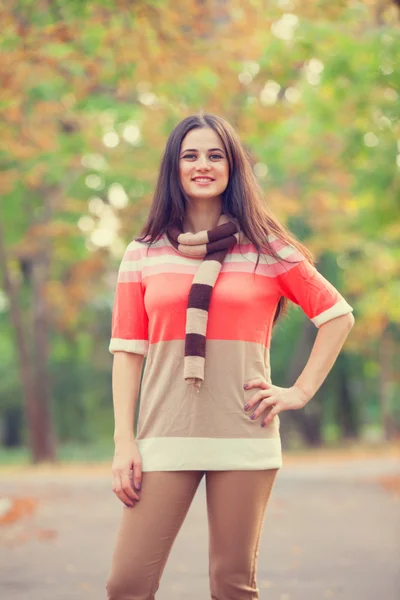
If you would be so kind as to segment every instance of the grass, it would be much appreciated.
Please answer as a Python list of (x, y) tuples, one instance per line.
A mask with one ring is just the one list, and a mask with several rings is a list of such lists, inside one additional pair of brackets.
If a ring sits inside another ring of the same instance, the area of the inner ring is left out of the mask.
[[(57, 450), (57, 458), (60, 463), (99, 463), (111, 461), (114, 453), (114, 446), (112, 440), (86, 444), (71, 443), (61, 444)], [(20, 448), (2, 448), (0, 455), (0, 468), (7, 466), (27, 466), (31, 464), (31, 458), (29, 449), (25, 446)]]

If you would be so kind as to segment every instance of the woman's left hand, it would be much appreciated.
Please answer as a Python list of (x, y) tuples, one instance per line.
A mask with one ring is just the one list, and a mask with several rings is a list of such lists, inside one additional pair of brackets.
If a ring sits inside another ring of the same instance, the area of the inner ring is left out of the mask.
[(256, 420), (267, 409), (271, 409), (267, 417), (263, 419), (261, 426), (267, 426), (277, 414), (283, 411), (303, 408), (309, 399), (306, 394), (299, 388), (295, 386), (288, 388), (279, 387), (272, 384), (261, 378), (256, 378), (244, 384), (244, 388), (247, 390), (254, 388), (262, 388), (245, 405), (244, 409), (250, 413), (253, 406), (259, 402), (260, 403), (256, 410), (249, 415), (252, 420)]

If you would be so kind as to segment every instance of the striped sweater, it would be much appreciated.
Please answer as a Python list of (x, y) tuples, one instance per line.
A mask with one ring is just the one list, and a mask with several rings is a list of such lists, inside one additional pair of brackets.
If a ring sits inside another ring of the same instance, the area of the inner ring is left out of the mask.
[(164, 233), (153, 246), (133, 240), (126, 249), (119, 268), (112, 318), (110, 352), (124, 351), (141, 354), (147, 357), (143, 374), (136, 440), (142, 459), (142, 471), (169, 470), (217, 470), (281, 468), (282, 459), (278, 414), (266, 428), (261, 428), (261, 418), (252, 421), (243, 407), (258, 389), (244, 390), (243, 383), (259, 376), (271, 382), (270, 348), (273, 319), (279, 299), (284, 296), (298, 305), (317, 327), (330, 320), (353, 310), (336, 288), (313, 267), (298, 250), (271, 235), (269, 239), (280, 257), (290, 261), (279, 261), (264, 253), (254, 274), (257, 251), (253, 244), (241, 233), (240, 242), (228, 251), (211, 298), (208, 316), (204, 381), (198, 394), (183, 377), (186, 312), (190, 287), (196, 270), (203, 260), (181, 256)]

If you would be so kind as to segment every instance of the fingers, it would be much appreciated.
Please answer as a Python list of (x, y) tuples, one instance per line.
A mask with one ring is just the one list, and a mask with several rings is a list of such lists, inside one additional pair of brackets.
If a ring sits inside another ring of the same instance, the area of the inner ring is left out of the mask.
[(131, 473), (133, 477), (133, 483), (135, 488), (140, 490), (141, 488), (142, 472), (142, 465), (140, 461), (136, 460), (134, 463), (133, 470)]
[(245, 382), (243, 387), (247, 390), (256, 387), (258, 387), (262, 389), (267, 389), (271, 387), (272, 385), (271, 383), (267, 381), (262, 378), (257, 378), (250, 380), (247, 382)]
[(267, 426), (274, 418), (275, 416), (279, 414), (280, 410), (278, 406), (276, 404), (269, 413), (268, 415), (263, 421), (261, 425), (263, 427)]
[(126, 495), (132, 500), (139, 501), (140, 497), (137, 491), (135, 491), (132, 485), (132, 480), (130, 475), (130, 471), (123, 473), (121, 478), (122, 488)]
[(274, 390), (273, 392), (272, 386), (269, 387), (271, 388), (262, 390), (257, 393), (251, 398), (248, 400), (244, 407), (245, 411), (250, 411), (254, 405), (261, 401), (262, 401), (266, 400), (274, 395)]
[[(251, 380), (244, 385), (245, 389), (249, 389), (257, 387), (262, 389), (252, 397), (244, 406), (244, 410), (249, 413), (249, 417), (254, 421), (264, 412), (268, 409), (270, 409), (268, 416), (261, 425), (263, 427), (270, 422), (277, 412), (279, 412), (278, 408), (271, 418), (271, 415), (277, 401), (274, 386), (270, 383), (261, 378), (258, 378)], [(253, 412), (253, 406), (257, 404), (259, 403), (256, 409)]]
[(112, 487), (113, 491), (119, 499), (122, 502), (128, 507), (133, 507), (135, 503), (129, 497), (125, 492), (122, 487), (122, 486), (121, 482), (119, 478), (113, 477), (113, 485)]
[(263, 398), (258, 407), (252, 413), (252, 409), (247, 409), (250, 414), (250, 418), (251, 420), (255, 420), (264, 412), (269, 408), (271, 409), (275, 404), (276, 400), (273, 398)]
[(126, 505), (132, 507), (134, 506), (135, 502), (140, 501), (140, 497), (138, 493), (134, 490), (131, 483), (130, 472), (125, 470), (123, 471), (120, 470), (113, 473), (113, 484), (112, 488), (117, 497)]

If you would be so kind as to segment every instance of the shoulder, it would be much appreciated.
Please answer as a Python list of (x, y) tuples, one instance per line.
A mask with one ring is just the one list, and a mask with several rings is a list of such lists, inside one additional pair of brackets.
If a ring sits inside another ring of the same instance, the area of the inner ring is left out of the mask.
[(146, 257), (148, 250), (148, 244), (132, 239), (128, 244), (122, 247), (122, 252), (120, 252), (120, 269), (127, 269), (134, 268), (136, 269), (140, 267), (143, 259)]
[(293, 245), (289, 242), (283, 239), (279, 238), (273, 234), (268, 236), (268, 240), (271, 246), (276, 253), (283, 262), (296, 263), (300, 262), (306, 259), (305, 255)]
[[(274, 234), (269, 234), (266, 239), (266, 241), (260, 249), (260, 260), (264, 262), (271, 263), (281, 262), (286, 263), (297, 263), (306, 259), (303, 253), (287, 241), (278, 237)], [(258, 254), (257, 247), (241, 232), (239, 240), (239, 244), (245, 248), (249, 252), (253, 254)]]
[(147, 264), (146, 259), (152, 260), (155, 259), (161, 259), (165, 253), (166, 255), (171, 245), (165, 233), (161, 233), (155, 240), (151, 241), (149, 237), (139, 241), (136, 237), (127, 245), (125, 250), (123, 260), (134, 261), (143, 266)]
[[(140, 258), (147, 255), (148, 251), (150, 247), (154, 247), (159, 241), (154, 242), (150, 244), (150, 238), (148, 237), (143, 240), (139, 240), (138, 237), (134, 237), (128, 244), (125, 249), (125, 254), (133, 255), (138, 258)], [(160, 240), (160, 238), (157, 239)]]

